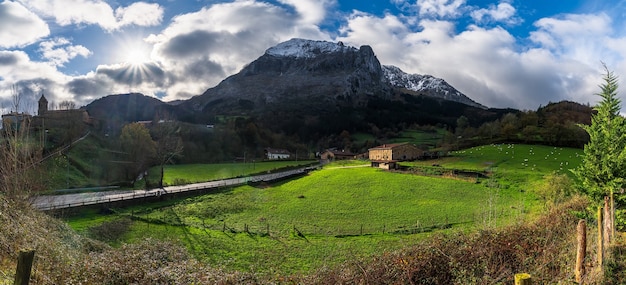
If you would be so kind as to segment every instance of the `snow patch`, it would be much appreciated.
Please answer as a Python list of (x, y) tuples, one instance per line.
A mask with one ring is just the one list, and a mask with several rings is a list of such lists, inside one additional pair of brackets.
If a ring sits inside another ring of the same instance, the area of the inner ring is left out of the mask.
[(469, 105), (481, 108), (487, 108), (475, 102), (451, 86), (443, 79), (434, 77), (430, 75), (408, 74), (395, 66), (382, 65), (383, 75), (389, 84), (397, 88), (402, 88), (417, 92), (425, 92), (430, 95), (444, 99), (463, 103)]
[(336, 53), (340, 52), (344, 53), (350, 51), (357, 51), (355, 47), (346, 46), (341, 42), (335, 43), (324, 41), (317, 41), (295, 38), (279, 44), (268, 49), (265, 53), (274, 56), (304, 58), (312, 58), (322, 54)]

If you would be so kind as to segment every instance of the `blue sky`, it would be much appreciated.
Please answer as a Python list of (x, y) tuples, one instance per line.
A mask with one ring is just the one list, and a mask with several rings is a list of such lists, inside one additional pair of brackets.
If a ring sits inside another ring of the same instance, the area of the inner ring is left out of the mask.
[(294, 37), (341, 42), (352, 46), (371, 45), (382, 64), (395, 65), (409, 73), (428, 74), (443, 78), (475, 101), (488, 106), (534, 109), (549, 102), (567, 100), (595, 104), (603, 72), (602, 61), (620, 77), (623, 87), (626, 70), (626, 1), (460, 0), (402, 0), (370, 1), (316, 0), (229, 1), (209, 0), (182, 1), (26, 0), (0, 0), (0, 106), (4, 112), (12, 109), (11, 96), (16, 90), (24, 96), (18, 111), (34, 112), (36, 98), (43, 92), (53, 104), (71, 99), (81, 106), (106, 95), (133, 92), (159, 97), (165, 101), (183, 99), (200, 94), (263, 54), (267, 48)]

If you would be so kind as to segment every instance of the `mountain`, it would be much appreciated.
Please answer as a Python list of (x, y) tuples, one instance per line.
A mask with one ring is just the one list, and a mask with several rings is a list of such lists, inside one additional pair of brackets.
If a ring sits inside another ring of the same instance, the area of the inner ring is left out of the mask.
[(182, 105), (197, 111), (216, 113), (256, 113), (274, 110), (291, 109), (306, 104), (308, 110), (319, 110), (338, 105), (365, 106), (368, 97), (374, 96), (390, 98), (391, 89), (384, 85), (382, 68), (370, 47), (364, 46), (358, 49), (338, 43), (292, 39), (269, 49), (260, 57), (246, 66), (238, 73), (227, 78), (215, 87), (208, 90), (201, 95), (190, 99)]
[(460, 116), (469, 117), (474, 125), (499, 118), (506, 110), (488, 109), (472, 100), (441, 79), (427, 75), (407, 74), (395, 66), (382, 66), (371, 47), (365, 45), (357, 48), (338, 43), (298, 39), (292, 39), (265, 50), (264, 54), (244, 67), (240, 72), (225, 79), (216, 86), (207, 90), (202, 94), (175, 104), (169, 104), (138, 94), (114, 95), (97, 100), (86, 107), (90, 114), (105, 121), (108, 128), (115, 124), (140, 120), (152, 120), (159, 111), (167, 112), (180, 121), (196, 124), (209, 124), (233, 118), (245, 119), (247, 124), (273, 133), (297, 137), (301, 141), (310, 141), (344, 132), (369, 132), (373, 130), (396, 130), (413, 125), (432, 125), (453, 126)]
[(442, 80), (431, 76), (410, 75), (393, 66), (382, 66), (371, 47), (365, 45), (358, 48), (347, 46), (340, 42), (336, 43), (299, 39), (291, 39), (268, 49), (263, 55), (243, 68), (240, 72), (227, 78), (215, 87), (209, 89), (201, 95), (192, 98), (181, 105), (196, 111), (217, 114), (263, 113), (269, 111), (291, 109), (303, 105), (307, 106), (306, 111), (318, 111), (339, 106), (365, 107), (372, 98), (391, 100), (399, 93), (405, 93), (417, 96), (425, 96), (458, 102), (480, 108), (486, 108), (475, 102)]
[(111, 95), (100, 98), (83, 107), (88, 112), (90, 116), (98, 121), (101, 127), (113, 131), (118, 131), (122, 124), (131, 122), (152, 120), (160, 113), (175, 113), (174, 109), (175, 107), (163, 102), (156, 98), (136, 93), (123, 94)]

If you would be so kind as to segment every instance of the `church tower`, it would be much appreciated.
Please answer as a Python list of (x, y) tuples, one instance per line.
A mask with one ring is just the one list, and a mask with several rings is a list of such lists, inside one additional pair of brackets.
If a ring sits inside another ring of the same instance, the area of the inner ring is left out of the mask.
[(43, 116), (48, 110), (48, 102), (43, 93), (42, 94), (38, 102), (38, 116)]

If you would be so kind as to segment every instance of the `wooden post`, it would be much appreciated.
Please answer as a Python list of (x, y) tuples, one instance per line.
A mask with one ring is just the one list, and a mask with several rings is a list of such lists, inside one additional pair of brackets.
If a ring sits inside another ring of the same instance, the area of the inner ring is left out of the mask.
[(603, 232), (602, 227), (603, 223), (602, 218), (602, 208), (600, 205), (598, 208), (597, 215), (598, 247), (597, 260), (599, 269), (602, 270), (603, 261), (604, 255)]
[(615, 228), (615, 213), (614, 194), (613, 189), (611, 189), (610, 198), (610, 208), (611, 206), (610, 212), (611, 218), (610, 216), (611, 231), (610, 233), (612, 241), (614, 238), (615, 240), (615, 233), (616, 229)]
[(611, 225), (610, 223), (611, 219), (610, 208), (609, 197), (605, 195), (604, 200), (604, 248), (608, 248), (609, 245), (611, 240), (610, 236), (611, 230)]
[(14, 281), (14, 285), (28, 285), (29, 283), (31, 272), (35, 251), (33, 249), (28, 251), (20, 251), (18, 258), (18, 262)]
[(585, 273), (584, 262), (586, 251), (586, 224), (584, 220), (580, 220), (577, 227), (577, 252), (575, 272), (575, 279), (577, 283), (582, 284), (582, 280)]
[(532, 285), (532, 279), (530, 274), (526, 273), (517, 273), (519, 274), (515, 274), (515, 285)]

